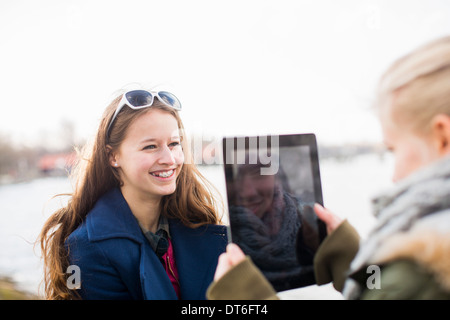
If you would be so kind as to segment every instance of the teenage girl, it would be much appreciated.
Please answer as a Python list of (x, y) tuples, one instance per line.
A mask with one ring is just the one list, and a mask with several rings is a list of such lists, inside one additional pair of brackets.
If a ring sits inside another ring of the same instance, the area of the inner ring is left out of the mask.
[(150, 92), (143, 90), (133, 90), (119, 96), (105, 109), (94, 143), (84, 153), (75, 171), (76, 184), (67, 206), (55, 212), (47, 221), (40, 236), (45, 268), (44, 280), (46, 299), (204, 299), (206, 290), (213, 278), (218, 256), (224, 251), (227, 242), (225, 227), (220, 225), (212, 188), (195, 167), (187, 146), (179, 113), (182, 105), (173, 94), (166, 92)]

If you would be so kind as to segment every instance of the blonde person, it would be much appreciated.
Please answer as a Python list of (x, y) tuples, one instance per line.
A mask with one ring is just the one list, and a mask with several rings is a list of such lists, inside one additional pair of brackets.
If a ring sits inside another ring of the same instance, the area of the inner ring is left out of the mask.
[(47, 221), (40, 235), (45, 270), (44, 279), (46, 299), (204, 299), (207, 287), (213, 279), (218, 257), (224, 251), (227, 242), (225, 226), (220, 226), (213, 191), (194, 165), (189, 154), (179, 113), (181, 105), (178, 99), (170, 92), (150, 92), (143, 90), (133, 90), (117, 97), (105, 110), (94, 142), (82, 156), (76, 171), (76, 184), (67, 206), (54, 213)]
[[(376, 107), (387, 148), (391, 151), (395, 160), (394, 187), (373, 200), (373, 210), (378, 221), (366, 240), (360, 242), (356, 232), (348, 223), (319, 205), (314, 206), (316, 213), (327, 225), (328, 235), (319, 249), (315, 258), (315, 272), (317, 283), (322, 284), (330, 282), (349, 299), (450, 299), (450, 293), (450, 37), (445, 37), (421, 47), (395, 62), (380, 80), (376, 100)], [(276, 293), (258, 270), (236, 245), (228, 245), (227, 252), (220, 256), (214, 282), (208, 290), (209, 299), (235, 298), (250, 299), (277, 299)], [(378, 268), (378, 278), (373, 277)]]

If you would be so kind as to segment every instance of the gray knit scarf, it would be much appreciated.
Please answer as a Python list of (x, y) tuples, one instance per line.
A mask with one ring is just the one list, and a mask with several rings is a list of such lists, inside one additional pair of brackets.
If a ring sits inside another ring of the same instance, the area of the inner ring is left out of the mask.
[[(368, 236), (366, 240), (361, 243), (359, 252), (351, 263), (349, 274), (355, 273), (370, 264), (370, 259), (386, 238), (400, 232), (408, 230), (420, 219), (428, 215), (450, 208), (450, 157), (446, 157), (412, 174), (392, 187), (392, 189), (380, 195), (372, 200), (373, 208), (373, 212), (377, 219), (376, 225)], [(359, 286), (355, 281), (350, 278), (346, 282), (343, 293), (346, 298), (350, 299), (354, 299), (359, 297), (364, 289)]]

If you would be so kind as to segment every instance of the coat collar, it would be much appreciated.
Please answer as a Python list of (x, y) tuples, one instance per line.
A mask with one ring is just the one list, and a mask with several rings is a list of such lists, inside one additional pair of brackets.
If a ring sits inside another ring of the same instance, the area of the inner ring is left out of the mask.
[[(88, 215), (86, 220), (88, 235), (90, 241), (98, 241), (113, 238), (129, 238), (139, 243), (147, 241), (144, 236), (137, 220), (134, 216), (119, 188), (114, 188), (101, 197)], [(173, 232), (181, 234), (181, 237), (186, 236), (194, 240), (200, 241), (211, 236), (220, 236), (226, 240), (226, 227), (218, 225), (208, 225), (193, 229), (184, 227), (181, 222), (173, 219), (168, 219), (169, 221), (171, 236)]]
[(142, 244), (145, 239), (140, 228), (137, 220), (132, 213), (128, 205), (119, 188), (114, 188), (101, 197), (86, 218), (88, 237), (90, 241), (98, 241), (113, 238), (128, 238)]

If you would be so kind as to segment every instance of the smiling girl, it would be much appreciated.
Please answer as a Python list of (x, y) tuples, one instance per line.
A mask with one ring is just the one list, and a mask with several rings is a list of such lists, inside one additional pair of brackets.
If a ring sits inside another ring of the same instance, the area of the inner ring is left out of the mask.
[[(225, 227), (220, 225), (212, 189), (194, 165), (187, 148), (181, 120), (178, 113), (182, 105), (172, 93), (134, 90), (117, 97), (105, 110), (93, 146), (86, 150), (75, 171), (76, 184), (67, 206), (57, 211), (47, 221), (40, 236), (44, 262), (44, 279), (46, 299), (204, 299), (207, 287), (212, 280), (218, 257), (224, 250), (227, 242)], [(67, 269), (76, 265), (80, 282), (76, 290), (69, 290)]]

